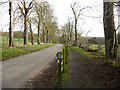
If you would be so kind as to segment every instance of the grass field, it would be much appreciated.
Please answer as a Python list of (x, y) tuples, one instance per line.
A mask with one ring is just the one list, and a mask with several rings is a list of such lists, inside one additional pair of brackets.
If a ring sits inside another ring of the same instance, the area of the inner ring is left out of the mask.
[[(14, 38), (14, 42), (15, 46), (18, 46), (21, 45), (19, 46), (23, 45), (24, 39), (20, 38), (22, 39)], [(9, 45), (9, 38), (5, 37), (2, 37), (2, 46), (5, 47)], [(28, 42), (29, 43), (31, 44), (31, 41), (29, 39)], [(34, 41), (34, 43), (37, 43), (37, 41)]]
[[(6, 46), (7, 45), (9, 44), (9, 39), (6, 37), (2, 37), (2, 45)], [(24, 40), (22, 39), (20, 39), (14, 38), (14, 44), (16, 45), (17, 44), (21, 44), (19, 45), (23, 44)]]
[[(98, 44), (90, 44), (92, 45), (88, 48), (94, 49), (92, 50), (98, 49)], [(105, 52), (105, 45), (102, 45), (101, 53), (102, 52), (106, 53)]]
[[(98, 49), (98, 45), (97, 44), (93, 44), (89, 47), (94, 50), (97, 49)], [(105, 54), (105, 45), (102, 45), (103, 48), (102, 48), (101, 52), (104, 52)], [(119, 46), (119, 56), (120, 54), (120, 44)]]
[[(102, 57), (102, 56), (95, 56), (95, 55), (90, 55), (90, 52), (86, 52), (86, 51), (78, 47), (75, 47), (75, 46), (71, 46), (71, 48), (77, 52), (83, 55), (83, 56), (87, 56), (87, 57)], [(98, 49), (98, 45), (97, 44), (91, 44), (89, 48), (93, 50), (97, 50)], [(101, 52), (103, 52), (105, 54), (105, 46), (104, 45), (102, 45), (102, 49), (101, 49)], [(119, 56), (120, 56), (120, 48), (119, 48)], [(97, 54), (96, 55), (99, 55), (99, 53)], [(119, 46), (120, 47), (120, 46)]]
[(91, 56), (89, 52), (87, 52), (81, 48), (80, 48), (77, 46), (71, 46), (71, 49), (83, 55), (83, 56), (90, 57), (88, 58), (93, 57), (97, 57), (99, 56), (92, 55)]
[(9, 48), (5, 47), (2, 48), (2, 60), (3, 60), (14, 57), (22, 55), (33, 52), (38, 51), (44, 48), (54, 45), (52, 42), (51, 44), (47, 44), (35, 45), (21, 46), (13, 48)]

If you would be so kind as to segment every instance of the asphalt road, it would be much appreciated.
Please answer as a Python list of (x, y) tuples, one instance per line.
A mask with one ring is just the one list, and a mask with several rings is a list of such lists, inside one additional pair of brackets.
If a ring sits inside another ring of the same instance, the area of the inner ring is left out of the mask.
[(2, 62), (2, 88), (21, 88), (28, 79), (33, 77), (39, 72), (43, 69), (56, 57), (56, 53), (62, 49), (63, 47), (63, 45), (62, 44), (58, 44), (51, 47), (47, 48), (46, 48), (42, 50), (32, 53), (21, 56), (15, 58), (9, 59), (5, 61)]

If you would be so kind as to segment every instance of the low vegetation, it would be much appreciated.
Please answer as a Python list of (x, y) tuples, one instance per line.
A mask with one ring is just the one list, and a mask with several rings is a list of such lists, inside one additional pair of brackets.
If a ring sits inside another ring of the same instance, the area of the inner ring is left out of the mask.
[(35, 45), (22, 46), (11, 48), (3, 47), (2, 50), (2, 60), (4, 60), (10, 58), (11, 58), (22, 55), (33, 52), (38, 51), (44, 48), (46, 48), (55, 44), (51, 43), (51, 44), (47, 44)]
[(118, 64), (116, 64), (116, 62), (112, 60), (108, 60), (104, 63), (107, 65), (114, 67), (116, 69), (120, 69), (120, 65)]
[(83, 55), (84, 56), (89, 57), (87, 58), (94, 57), (99, 57), (101, 56), (91, 55), (90, 52), (86, 52), (85, 50), (76, 46), (72, 46), (71, 49)]
[[(92, 45), (88, 48), (95, 50), (99, 49), (98, 48), (98, 44), (90, 44)], [(100, 49), (102, 50), (100, 51), (105, 53), (105, 45), (100, 46), (103, 47)]]
[[(89, 59), (90, 57), (99, 57), (100, 58), (100, 57), (106, 57), (101, 55), (99, 56), (100, 53), (96, 52), (96, 54), (93, 54), (91, 55), (91, 53), (94, 53), (94, 52), (88, 52), (81, 48), (80, 48), (76, 46), (71, 46), (71, 49), (81, 54), (81, 55), (88, 57)], [(119, 64), (117, 64), (117, 62), (113, 60), (105, 60), (105, 64), (114, 67), (115, 69), (120, 69), (120, 65)], [(91, 46), (89, 47), (91, 50), (97, 50), (98, 49), (98, 45), (97, 44), (91, 44)], [(105, 54), (105, 48), (104, 48), (104, 45), (102, 45), (103, 48), (102, 49), (101, 52)], [(119, 52), (120, 55), (120, 52)], [(97, 55), (99, 55), (97, 56)], [(120, 48), (119, 49), (120, 49)], [(120, 50), (119, 50), (120, 51)]]
[(105, 64), (108, 65), (115, 65), (115, 62), (111, 60), (107, 60)]

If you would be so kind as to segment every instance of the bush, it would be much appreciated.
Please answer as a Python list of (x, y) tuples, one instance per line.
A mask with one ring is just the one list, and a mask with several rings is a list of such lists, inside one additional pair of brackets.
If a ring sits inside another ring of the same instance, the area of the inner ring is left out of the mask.
[(114, 68), (116, 69), (120, 69), (120, 65), (115, 65)]
[(115, 61), (109, 60), (107, 60), (105, 64), (108, 65), (115, 65)]

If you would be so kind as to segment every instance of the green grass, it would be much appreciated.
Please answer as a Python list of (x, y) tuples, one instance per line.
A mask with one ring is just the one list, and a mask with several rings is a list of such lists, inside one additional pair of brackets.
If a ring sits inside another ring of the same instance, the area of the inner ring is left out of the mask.
[[(89, 48), (93, 50), (98, 49), (98, 44), (91, 44), (91, 46)], [(101, 52), (104, 52), (105, 54), (105, 45), (102, 45), (103, 49), (102, 47)]]
[[(97, 49), (98, 49), (98, 45), (97, 44), (93, 44), (89, 47), (94, 50)], [(105, 45), (102, 45), (103, 48), (102, 48), (101, 52), (104, 52), (105, 54)], [(120, 54), (120, 44), (119, 46), (119, 56)]]
[(33, 52), (38, 51), (44, 48), (54, 45), (53, 43), (51, 44), (47, 44), (35, 45), (21, 46), (13, 48), (9, 48), (3, 47), (2, 50), (2, 60), (6, 59), (11, 58), (22, 55)]
[(111, 60), (108, 60), (104, 63), (107, 65), (115, 65), (115, 62)]
[[(24, 41), (24, 39), (22, 39), (14, 38), (14, 44), (16, 45), (17, 44), (22, 45)], [(2, 36), (2, 44), (6, 45), (5, 46), (9, 44), (9, 38), (5, 37), (3, 38)]]
[[(69, 80), (70, 76), (70, 68), (69, 63), (65, 65), (65, 71), (66, 72), (62, 73), (62, 80), (61, 78), (62, 81), (61, 88), (65, 88)], [(58, 82), (59, 84), (58, 77), (57, 80), (48, 88), (58, 88)]]
[(90, 56), (89, 52), (86, 52), (86, 51), (82, 49), (77, 46), (70, 46), (72, 47), (70, 48), (78, 53), (82, 54), (84, 56), (89, 58), (93, 57), (97, 57), (99, 56), (91, 55)]
[(115, 67), (113, 68), (116, 69), (120, 69), (120, 64), (116, 64), (115, 61), (111, 60), (106, 60), (105, 64), (111, 66)]
[(120, 65), (114, 65), (113, 67), (116, 69), (120, 69)]
[(70, 76), (70, 67), (69, 62), (66, 66), (65, 64), (65, 71), (62, 75), (62, 86), (63, 88), (66, 87), (67, 84), (69, 80)]
[[(24, 41), (24, 39), (23, 38), (17, 39), (19, 38), (14, 38), (14, 42), (15, 46), (18, 45), (23, 45)], [(9, 45), (9, 38), (8, 37), (4, 37), (4, 41), (2, 36), (1, 40), (2, 38), (2, 45), (7, 46)], [(34, 43), (37, 43), (37, 40), (34, 40)], [(31, 43), (31, 40), (28, 40), (29, 43)]]

